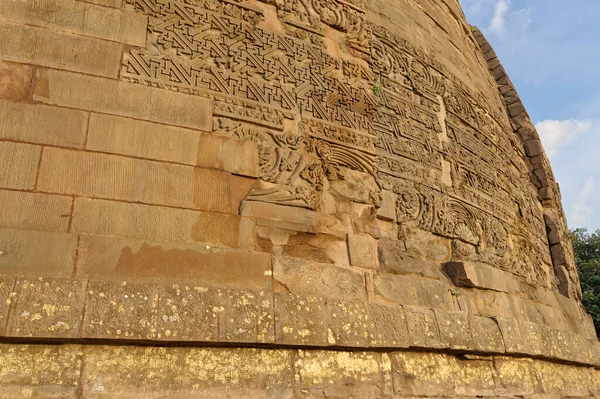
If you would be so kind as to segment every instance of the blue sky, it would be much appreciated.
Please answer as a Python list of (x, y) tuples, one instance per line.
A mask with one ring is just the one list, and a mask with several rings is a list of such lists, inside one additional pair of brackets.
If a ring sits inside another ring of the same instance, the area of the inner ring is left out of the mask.
[(540, 135), (560, 186), (565, 210), (570, 228), (587, 227), (591, 230), (600, 229), (600, 0), (460, 0), (469, 24), (478, 26), (489, 40), (516, 87)]

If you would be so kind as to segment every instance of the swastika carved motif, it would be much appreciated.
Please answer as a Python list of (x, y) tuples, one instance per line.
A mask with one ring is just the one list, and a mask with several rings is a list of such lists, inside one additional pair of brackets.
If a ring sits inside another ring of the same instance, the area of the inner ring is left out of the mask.
[(147, 48), (132, 48), (124, 58), (120, 79), (211, 98), (215, 103), (213, 133), (257, 142), (260, 147), (261, 180), (247, 199), (321, 210), (324, 191), (332, 181), (345, 180), (348, 170), (372, 176), (376, 184), (367, 201), (376, 208), (381, 205), (383, 189), (395, 195), (396, 222), (400, 228), (408, 225), (452, 240), (453, 257), (487, 262), (545, 286), (555, 285), (544, 218), (524, 160), (524, 149), (512, 131), (507, 116), (500, 111), (501, 100), (491, 100), (467, 86), (444, 67), (434, 52), (417, 47), (385, 28), (366, 21), (364, 4), (359, 0), (275, 0), (238, 2), (227, 0), (125, 0), (128, 6), (149, 16)]

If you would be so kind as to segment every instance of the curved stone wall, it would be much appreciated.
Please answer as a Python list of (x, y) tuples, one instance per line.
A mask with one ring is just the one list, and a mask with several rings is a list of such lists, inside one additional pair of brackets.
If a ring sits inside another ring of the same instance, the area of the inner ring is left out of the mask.
[(600, 392), (600, 348), (591, 319), (581, 305), (581, 293), (557, 184), (533, 126), (509, 78), (481, 32), (467, 24), (457, 1), (231, 0), (26, 0), (0, 2), (0, 257), (0, 397), (105, 398), (394, 398), (427, 396), (450, 397), (592, 397)]

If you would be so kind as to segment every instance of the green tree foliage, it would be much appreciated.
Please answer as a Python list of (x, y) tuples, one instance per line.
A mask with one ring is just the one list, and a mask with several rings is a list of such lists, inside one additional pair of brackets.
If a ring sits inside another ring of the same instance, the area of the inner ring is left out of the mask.
[(588, 312), (592, 315), (598, 336), (600, 337), (600, 229), (593, 233), (588, 233), (587, 229), (583, 228), (579, 228), (571, 231), (571, 236), (573, 243), (575, 258), (580, 277), (583, 296), (583, 303)]

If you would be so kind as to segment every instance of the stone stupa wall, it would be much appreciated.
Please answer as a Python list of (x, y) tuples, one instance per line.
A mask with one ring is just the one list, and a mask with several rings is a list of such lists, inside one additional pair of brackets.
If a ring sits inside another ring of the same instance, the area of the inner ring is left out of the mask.
[(600, 394), (600, 348), (590, 316), (585, 312), (559, 192), (540, 140), (510, 80), (481, 32), (467, 24), (457, 0), (88, 0), (0, 0), (0, 398), (239, 398), (262, 399), (456, 397), (590, 398)]

